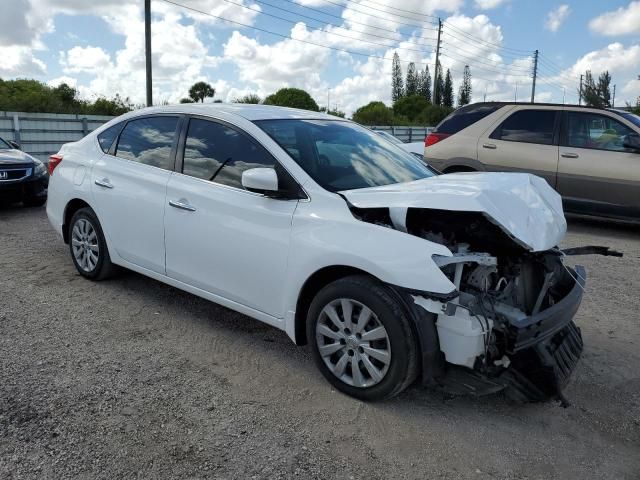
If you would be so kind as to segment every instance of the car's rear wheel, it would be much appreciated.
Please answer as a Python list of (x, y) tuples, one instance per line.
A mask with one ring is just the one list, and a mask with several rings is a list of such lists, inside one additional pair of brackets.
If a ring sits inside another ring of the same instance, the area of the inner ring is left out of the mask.
[(115, 267), (112, 263), (109, 254), (107, 246), (101, 226), (94, 211), (90, 208), (86, 207), (78, 210), (73, 216), (69, 225), (69, 244), (72, 259), (79, 273), (85, 277), (94, 280), (100, 280), (110, 277), (115, 271)]
[(398, 394), (414, 381), (418, 372), (418, 350), (417, 343), (404, 308), (389, 287), (371, 277), (358, 275), (342, 278), (326, 286), (315, 297), (308, 312), (307, 335), (317, 365), (323, 374), (336, 389), (363, 400), (377, 400), (391, 397)]

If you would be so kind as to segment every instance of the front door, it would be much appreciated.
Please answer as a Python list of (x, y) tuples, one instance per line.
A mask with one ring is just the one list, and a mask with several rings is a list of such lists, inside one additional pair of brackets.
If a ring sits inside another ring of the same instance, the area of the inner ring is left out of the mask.
[(624, 147), (624, 137), (635, 132), (613, 116), (604, 113), (567, 111), (563, 119), (558, 176), (558, 188), (569, 210), (586, 213), (630, 217), (640, 217), (640, 154)]
[(174, 162), (174, 147), (179, 116), (155, 116), (130, 120), (121, 133), (113, 155), (105, 154), (93, 164), (91, 178), (95, 209), (104, 231), (119, 256), (126, 261), (158, 273), (165, 273), (164, 227), (163, 223), (166, 189)]
[(189, 122), (184, 148), (182, 173), (174, 173), (168, 183), (165, 222), (166, 260), (167, 276), (278, 318), (284, 317), (283, 291), (289, 249), (292, 217), (298, 200), (275, 199), (247, 191), (241, 186), (241, 175), (244, 170), (257, 167), (276, 167), (276, 161), (267, 151), (246, 135), (230, 125), (193, 117)]

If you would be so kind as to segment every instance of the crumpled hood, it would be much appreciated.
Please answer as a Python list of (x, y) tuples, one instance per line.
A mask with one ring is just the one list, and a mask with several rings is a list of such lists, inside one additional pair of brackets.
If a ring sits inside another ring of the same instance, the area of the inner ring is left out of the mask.
[(33, 164), (35, 160), (31, 156), (19, 150), (13, 149), (0, 149), (0, 165), (7, 164)]
[(420, 208), (483, 213), (488, 219), (499, 226), (519, 244), (531, 251), (544, 251), (558, 245), (565, 235), (567, 226), (563, 211), (561, 197), (548, 184), (544, 179), (525, 173), (477, 173), (473, 172), (441, 175), (406, 183), (344, 191), (340, 192), (352, 205), (358, 208)]

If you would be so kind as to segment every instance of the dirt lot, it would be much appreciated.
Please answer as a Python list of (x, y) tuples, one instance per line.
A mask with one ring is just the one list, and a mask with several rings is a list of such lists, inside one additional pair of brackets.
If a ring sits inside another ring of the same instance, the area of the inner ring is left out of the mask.
[(590, 257), (580, 259), (590, 274), (588, 293), (576, 320), (583, 330), (587, 350), (566, 393), (574, 406), (565, 410), (554, 404), (513, 406), (498, 397), (450, 399), (417, 387), (386, 403), (365, 404), (333, 391), (316, 370), (306, 349), (295, 347), (283, 333), (241, 315), (131, 272), (104, 283), (87, 282), (74, 271), (67, 248), (50, 228), (43, 209), (0, 208), (0, 478), (302, 478), (639, 479), (640, 470), (640, 228), (573, 219), (566, 245), (603, 244), (625, 251), (625, 259)]

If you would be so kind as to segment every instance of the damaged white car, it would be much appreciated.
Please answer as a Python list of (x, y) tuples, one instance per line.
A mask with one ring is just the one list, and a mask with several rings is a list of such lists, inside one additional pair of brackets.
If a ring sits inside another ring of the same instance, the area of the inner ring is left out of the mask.
[(78, 142), (66, 145), (48, 163), (51, 174), (47, 212), (51, 223), (69, 246), (71, 257), (80, 274), (90, 279), (107, 278), (119, 265), (213, 301), (284, 330), (298, 344), (309, 343), (320, 371), (338, 390), (369, 401), (396, 395), (415, 381), (456, 394), (485, 394), (501, 391), (523, 402), (562, 398), (562, 389), (581, 355), (582, 337), (572, 319), (581, 301), (585, 270), (567, 268), (562, 261), (566, 253), (611, 253), (593, 248), (564, 253), (557, 248), (567, 229), (559, 196), (542, 180), (527, 174), (458, 174), (435, 176), (421, 161), (358, 124), (313, 112), (256, 105), (176, 105), (140, 110), (117, 118)]

